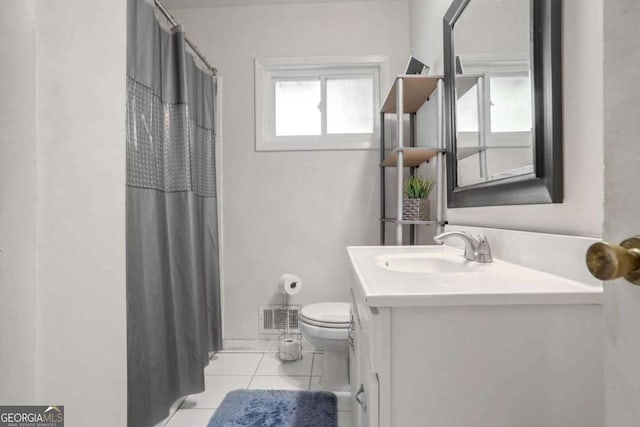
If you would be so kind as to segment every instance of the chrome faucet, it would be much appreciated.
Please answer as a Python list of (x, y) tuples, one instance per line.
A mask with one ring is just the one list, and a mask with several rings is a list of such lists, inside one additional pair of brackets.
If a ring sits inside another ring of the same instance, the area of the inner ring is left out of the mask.
[(485, 236), (481, 234), (475, 238), (469, 233), (465, 231), (452, 231), (439, 234), (434, 237), (434, 242), (438, 244), (443, 244), (450, 237), (461, 237), (465, 243), (465, 248), (464, 257), (469, 260), (481, 263), (489, 263), (493, 262), (490, 246)]

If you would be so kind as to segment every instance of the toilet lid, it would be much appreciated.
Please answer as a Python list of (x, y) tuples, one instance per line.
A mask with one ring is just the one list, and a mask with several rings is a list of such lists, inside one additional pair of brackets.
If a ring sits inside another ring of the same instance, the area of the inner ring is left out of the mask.
[(318, 303), (309, 305), (302, 307), (300, 314), (303, 321), (307, 320), (309, 323), (318, 324), (326, 324), (333, 327), (348, 327), (350, 320), (350, 307), (348, 303), (338, 302), (331, 302), (327, 303)]

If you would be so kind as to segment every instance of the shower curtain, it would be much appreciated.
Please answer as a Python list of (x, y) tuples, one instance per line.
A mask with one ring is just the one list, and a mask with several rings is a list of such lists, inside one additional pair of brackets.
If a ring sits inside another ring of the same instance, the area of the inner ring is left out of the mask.
[(143, 0), (128, 0), (127, 121), (127, 261), (128, 425), (136, 427), (152, 426), (167, 416), (171, 405), (178, 397), (204, 391), (204, 368), (208, 363), (208, 351), (221, 349), (221, 333), (215, 155), (214, 112), (217, 85), (215, 77), (198, 67), (192, 55), (186, 51), (184, 35), (179, 27), (169, 31), (164, 29), (156, 18), (154, 8)]

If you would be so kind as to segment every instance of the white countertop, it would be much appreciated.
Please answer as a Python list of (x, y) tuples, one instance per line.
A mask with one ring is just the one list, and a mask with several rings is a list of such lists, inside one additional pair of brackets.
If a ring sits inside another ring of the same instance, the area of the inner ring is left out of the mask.
[[(372, 307), (417, 306), (501, 305), (566, 304), (602, 304), (602, 287), (585, 284), (496, 259), (493, 263), (481, 264), (470, 261), (464, 261), (462, 250), (445, 246), (384, 246), (348, 247), (348, 251), (356, 278), (367, 305)], [(429, 256), (429, 254), (455, 260), (468, 267), (469, 271), (448, 273), (422, 273), (391, 271), (378, 265), (380, 257), (389, 256)]]

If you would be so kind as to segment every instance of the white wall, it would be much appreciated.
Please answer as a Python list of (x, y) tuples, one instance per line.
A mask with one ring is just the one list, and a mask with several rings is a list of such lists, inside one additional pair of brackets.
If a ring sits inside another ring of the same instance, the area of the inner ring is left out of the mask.
[[(173, 10), (174, 15), (207, 58), (217, 67), (224, 78), (223, 118), (224, 172), (224, 243), (225, 255), (224, 338), (229, 339), (258, 339), (258, 305), (281, 302), (274, 293), (277, 279), (284, 271), (300, 274), (304, 283), (302, 292), (292, 300), (298, 304), (347, 299), (350, 271), (345, 246), (375, 244), (378, 240), (378, 151), (282, 152), (255, 152), (254, 125), (253, 61), (255, 57), (383, 54), (389, 56), (392, 75), (402, 71), (409, 53), (408, 8), (405, 1), (382, 2), (284, 5)], [(386, 92), (390, 82), (384, 82), (382, 91)]]
[(126, 425), (126, 323), (125, 300), (125, 117), (126, 1), (85, 2), (80, 0), (14, 1), (1, 3), (0, 28), (2, 32), (0, 93), (3, 100), (0, 106), (0, 247), (4, 253), (4, 271), (0, 271), (0, 378), (0, 403), (65, 404), (67, 425)]
[(431, 67), (431, 74), (443, 74), (443, 38), (442, 34), (443, 30), (443, 17), (452, 0), (409, 0), (410, 34), (410, 47), (412, 54), (416, 55), (423, 62)]
[(42, 403), (65, 404), (66, 422), (71, 426), (89, 425), (100, 426), (126, 425), (126, 322), (125, 299), (125, 212), (126, 68), (126, 1), (43, 0), (38, 2), (36, 26), (38, 147), (38, 285), (37, 308), (37, 400)]
[(34, 114), (35, 108), (35, 49), (34, 34), (35, 2), (30, 0), (11, 0), (0, 3), (0, 56), (2, 63), (0, 70), (0, 166), (0, 335), (0, 404), (34, 403), (35, 384), (36, 300), (36, 138)]
[[(456, 55), (460, 55), (463, 67), (466, 60), (486, 60), (490, 58), (518, 60), (529, 60), (529, 38), (530, 0), (510, 0), (506, 2), (491, 0), (476, 0), (470, 2), (456, 24), (455, 36)], [(482, 31), (477, 30), (480, 24)]]
[[(563, 204), (532, 205), (447, 209), (446, 214), (449, 223), (456, 224), (589, 236), (601, 236), (603, 216), (603, 123), (602, 115), (603, 79), (602, 71), (603, 53), (602, 15), (603, 0), (565, 0), (563, 6), (563, 55), (564, 173), (565, 195)], [(442, 73), (442, 18), (450, 4), (450, 0), (410, 0), (411, 38), (411, 52), (428, 64), (434, 64), (435, 74)], [(423, 122), (429, 121), (424, 112), (417, 119)]]

